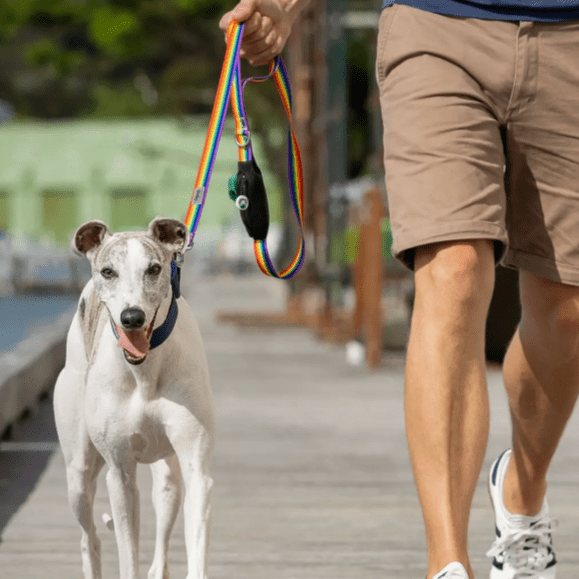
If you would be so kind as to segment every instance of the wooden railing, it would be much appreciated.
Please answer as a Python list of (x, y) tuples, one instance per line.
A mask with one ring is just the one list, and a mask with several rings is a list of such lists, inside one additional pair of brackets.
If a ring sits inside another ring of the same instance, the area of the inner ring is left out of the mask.
[(85, 260), (75, 256), (68, 250), (55, 245), (36, 242), (23, 238), (11, 238), (5, 237), (0, 240), (0, 296), (12, 293), (47, 292), (59, 293), (80, 291), (88, 279), (90, 270), (88, 264)]

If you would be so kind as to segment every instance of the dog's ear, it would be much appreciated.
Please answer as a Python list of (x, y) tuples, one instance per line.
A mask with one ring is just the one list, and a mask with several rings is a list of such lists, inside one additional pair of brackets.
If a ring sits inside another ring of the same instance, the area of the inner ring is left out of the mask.
[(109, 230), (106, 224), (99, 220), (92, 220), (80, 226), (75, 233), (71, 242), (72, 249), (78, 254), (90, 256), (91, 252), (98, 248), (102, 243), (110, 234)]
[(167, 245), (174, 253), (182, 249), (186, 241), (187, 229), (184, 223), (176, 219), (156, 217), (149, 225), (149, 234), (160, 242)]

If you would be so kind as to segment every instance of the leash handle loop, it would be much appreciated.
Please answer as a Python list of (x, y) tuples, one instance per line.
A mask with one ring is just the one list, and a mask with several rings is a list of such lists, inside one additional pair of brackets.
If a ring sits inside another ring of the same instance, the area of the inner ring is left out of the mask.
[(301, 269), (305, 255), (305, 245), (303, 227), (303, 172), (299, 147), (294, 133), (291, 112), (291, 92), (289, 78), (281, 57), (276, 57), (270, 66), (269, 74), (261, 77), (251, 77), (241, 81), (240, 49), (244, 25), (232, 20), (227, 32), (227, 47), (204, 147), (192, 197), (188, 207), (185, 223), (189, 231), (188, 249), (192, 246), (195, 233), (201, 216), (229, 102), (231, 101), (236, 130), (235, 139), (238, 146), (239, 163), (247, 163), (253, 161), (253, 151), (251, 145), (251, 135), (243, 101), (243, 94), (247, 82), (260, 83), (273, 78), (279, 93), (289, 122), (288, 137), (288, 171), (289, 191), (298, 226), (300, 237), (297, 250), (290, 264), (278, 274), (269, 255), (266, 238), (254, 240), (254, 251), (258, 265), (264, 274), (281, 279), (290, 279)]

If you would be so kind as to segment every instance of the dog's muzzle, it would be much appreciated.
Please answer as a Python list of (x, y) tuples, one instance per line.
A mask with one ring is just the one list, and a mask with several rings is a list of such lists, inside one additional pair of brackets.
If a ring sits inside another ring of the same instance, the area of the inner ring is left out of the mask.
[(118, 341), (117, 345), (123, 349), (126, 360), (133, 365), (141, 364), (145, 360), (150, 349), (154, 349), (164, 343), (166, 339), (170, 336), (178, 317), (178, 309), (177, 300), (180, 296), (180, 269), (174, 260), (171, 263), (171, 277), (172, 299), (166, 319), (158, 328), (154, 329), (155, 322), (159, 307), (157, 309), (150, 324), (147, 328), (143, 328), (146, 319), (143, 311), (139, 308), (126, 308), (121, 314), (121, 322), (124, 328), (117, 326), (110, 315), (110, 321), (113, 332)]
[(118, 346), (122, 348), (126, 359), (130, 363), (134, 365), (141, 364), (147, 357), (150, 347), (150, 341), (156, 319), (158, 308), (148, 327), (144, 328), (145, 316), (144, 312), (137, 308), (128, 308), (121, 313), (121, 321), (124, 327), (120, 327), (115, 324), (115, 328), (118, 336)]

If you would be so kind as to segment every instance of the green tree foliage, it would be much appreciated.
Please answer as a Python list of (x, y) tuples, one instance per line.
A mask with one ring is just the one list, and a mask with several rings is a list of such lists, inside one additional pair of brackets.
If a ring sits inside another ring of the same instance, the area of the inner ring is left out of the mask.
[[(19, 117), (49, 118), (96, 117), (141, 117), (151, 115), (188, 115), (210, 113), (225, 52), (224, 36), (217, 26), (220, 16), (235, 4), (235, 0), (0, 0), (0, 99), (10, 102)], [(247, 103), (253, 130), (261, 134), (269, 158), (284, 157), (285, 141), (279, 137), (287, 123), (272, 83), (251, 91), (251, 102)], [(257, 72), (244, 64), (245, 73), (252, 74)]]
[[(58, 118), (102, 114), (113, 111), (117, 114), (184, 114), (208, 111), (212, 101), (212, 86), (216, 84), (224, 50), (223, 34), (218, 28), (218, 19), (234, 2), (223, 0), (0, 0), (0, 97), (12, 103), (19, 115), (49, 118)], [(135, 100), (140, 98), (144, 106), (135, 106)], [(128, 103), (126, 110), (122, 110), (122, 102)]]

